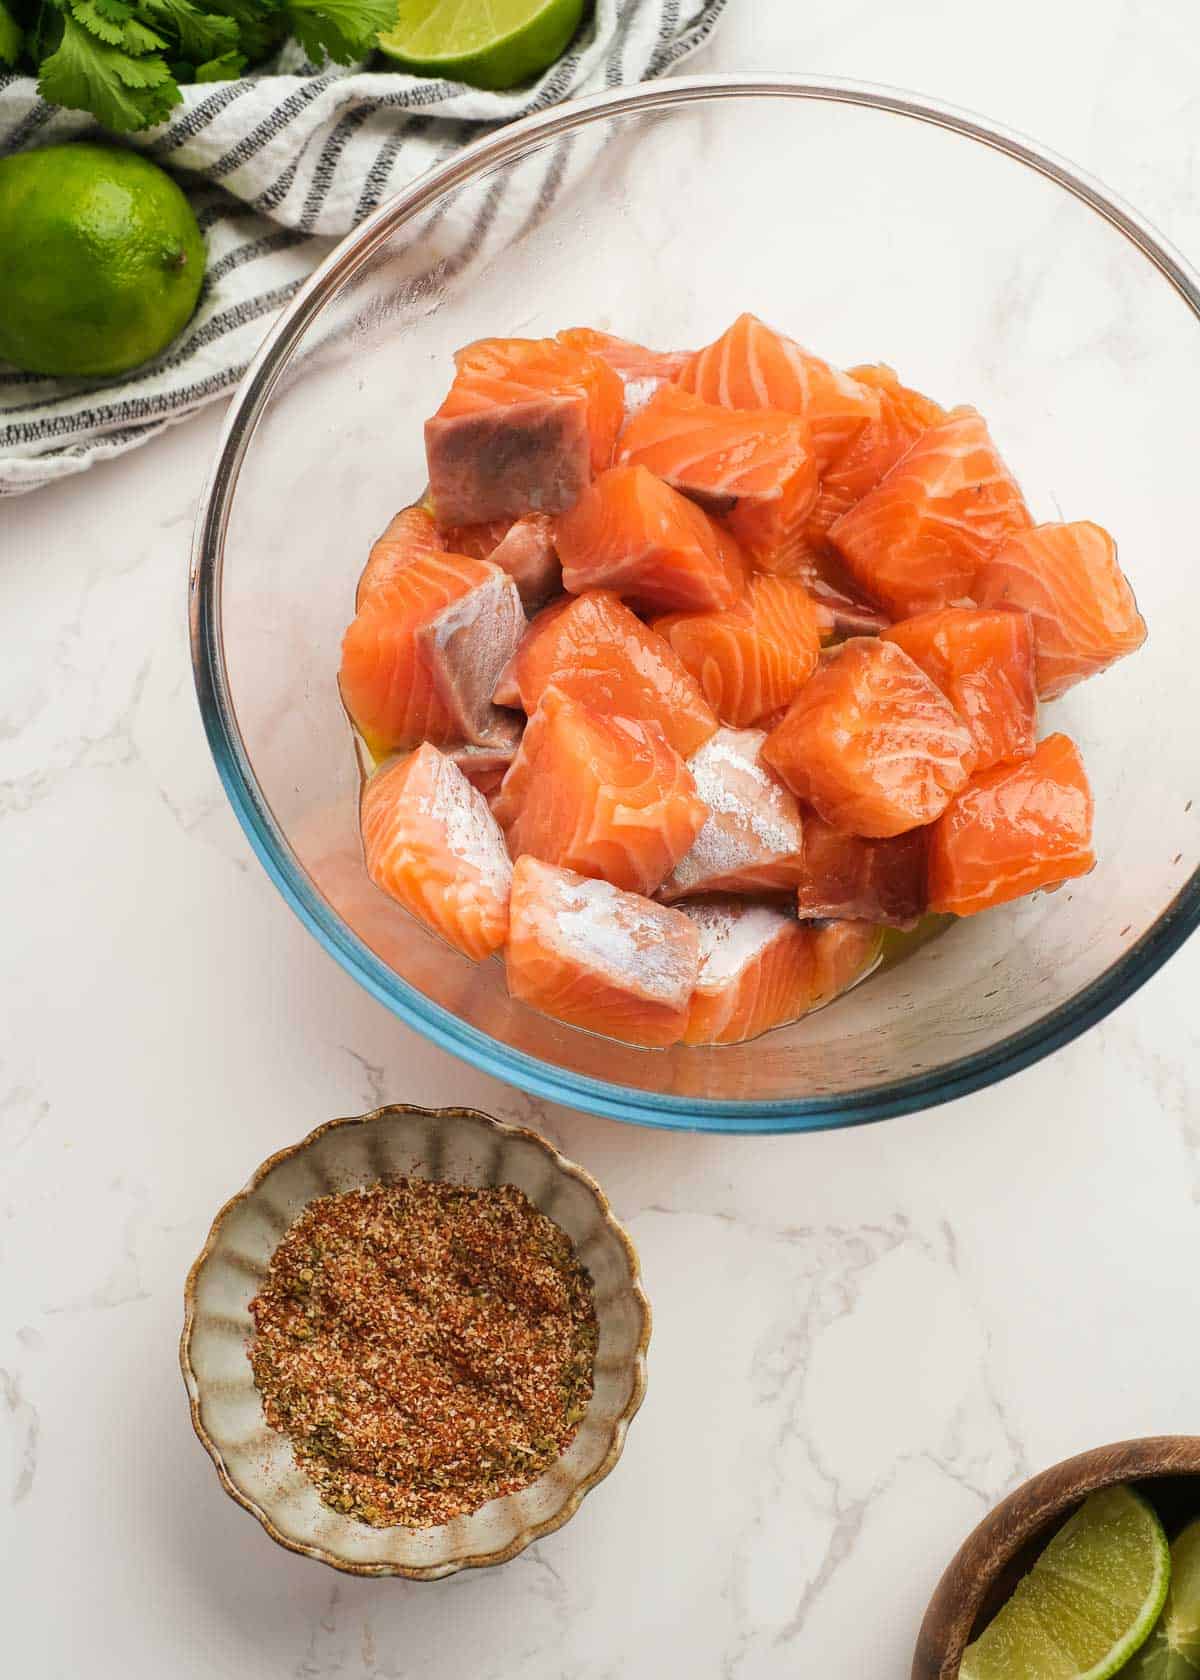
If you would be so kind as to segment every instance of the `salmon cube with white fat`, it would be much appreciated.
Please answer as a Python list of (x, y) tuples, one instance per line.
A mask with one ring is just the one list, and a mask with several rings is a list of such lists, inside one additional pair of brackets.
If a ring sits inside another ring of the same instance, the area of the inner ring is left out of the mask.
[(721, 728), (687, 761), (700, 799), (708, 808), (708, 817), (692, 846), (662, 886), (659, 896), (666, 902), (709, 892), (739, 893), (781, 891), (795, 886), (799, 880), (804, 830), (796, 798), (763, 762), (760, 754), (767, 735), (763, 731)]
[(623, 890), (523, 855), (514, 866), (509, 939), (506, 956), (508, 987), (514, 997), (566, 1023), (650, 1049), (677, 1043), (683, 1034), (700, 964), (700, 942), (695, 926), (684, 914)]
[(375, 774), (364, 788), (361, 809), (361, 829), (367, 871), (374, 883), (456, 949), (476, 961), (488, 956), (506, 942), (512, 870), (503, 835), (484, 798), (446, 756), (427, 743), (414, 753)]

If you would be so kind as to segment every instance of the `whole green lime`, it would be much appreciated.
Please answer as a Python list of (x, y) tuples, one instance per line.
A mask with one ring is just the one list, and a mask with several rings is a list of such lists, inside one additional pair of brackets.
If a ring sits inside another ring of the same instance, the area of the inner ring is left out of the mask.
[(151, 359), (179, 333), (194, 311), (203, 278), (205, 248), (195, 216), (179, 186), (155, 164), (131, 151), (81, 142), (0, 157), (0, 358), (32, 372), (73, 376), (102, 376), (122, 373)]

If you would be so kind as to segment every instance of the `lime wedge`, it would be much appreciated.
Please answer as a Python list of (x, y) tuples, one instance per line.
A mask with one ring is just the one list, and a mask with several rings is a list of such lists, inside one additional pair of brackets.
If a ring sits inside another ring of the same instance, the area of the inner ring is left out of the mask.
[(1167, 1595), (1170, 1568), (1168, 1546), (1160, 1523), (1150, 1504), (1132, 1488), (1117, 1487), (1092, 1494), (1056, 1535), (980, 1637), (964, 1653), (959, 1680), (1107, 1680), (1142, 1646), (1154, 1627)]
[(399, 0), (397, 25), (377, 37), (380, 50), (411, 71), (466, 83), (489, 89), (506, 89), (537, 76), (562, 54), (579, 25), (586, 0)]
[(1200, 1520), (1196, 1520), (1179, 1534), (1171, 1547), (1171, 1581), (1162, 1616), (1148, 1640), (1122, 1672), (1122, 1680), (1196, 1680), (1200, 1673)]

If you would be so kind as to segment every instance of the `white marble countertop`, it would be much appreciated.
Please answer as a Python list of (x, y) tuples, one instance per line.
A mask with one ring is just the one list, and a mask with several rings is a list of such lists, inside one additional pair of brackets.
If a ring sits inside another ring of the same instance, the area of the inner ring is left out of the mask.
[[(841, 1135), (752, 1140), (658, 1134), (539, 1105), (452, 1060), (408, 1031), (354, 985), (303, 931), (254, 860), (219, 790), (194, 705), (184, 617), (185, 550), (219, 417), (212, 411), (122, 461), (0, 509), (0, 879), (4, 880), (0, 1085), (0, 1635), (4, 1671), (34, 1680), (261, 1680), (267, 1676), (505, 1680), (903, 1676), (931, 1585), (966, 1530), (1015, 1480), (1071, 1451), (1132, 1434), (1200, 1429), (1200, 1354), (1194, 1288), (1200, 1234), (1197, 941), (1098, 1030), (1003, 1086), (928, 1113)], [(639, 1246), (656, 1316), (649, 1394), (620, 1466), (568, 1526), (505, 1568), (430, 1586), (345, 1580), (278, 1549), (223, 1494), (190, 1429), (176, 1361), (183, 1277), (216, 1208), (265, 1156), (325, 1119), (391, 1099), (474, 1104), (536, 1125), (602, 1180)], [(709, 66), (795, 69), (891, 82), (956, 102), (1028, 131), (1097, 172), (1194, 256), (1200, 252), (1200, 32), (1191, 0), (1013, 0), (1000, 12), (975, 0), (854, 1), (833, 11), (782, 0), (734, 0)]]

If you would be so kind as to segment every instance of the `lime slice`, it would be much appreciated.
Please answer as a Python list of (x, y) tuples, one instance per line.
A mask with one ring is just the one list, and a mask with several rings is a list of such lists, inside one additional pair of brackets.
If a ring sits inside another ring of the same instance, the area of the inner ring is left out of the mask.
[(1092, 1494), (1052, 1540), (983, 1633), (964, 1653), (959, 1680), (1107, 1680), (1141, 1647), (1154, 1627), (1167, 1595), (1170, 1568), (1168, 1546), (1160, 1523), (1150, 1504), (1130, 1487), (1117, 1487)]
[(1150, 1637), (1122, 1673), (1122, 1680), (1196, 1680), (1200, 1673), (1200, 1519), (1182, 1531), (1171, 1546), (1171, 1582), (1162, 1616)]
[(409, 70), (491, 89), (506, 89), (537, 76), (562, 54), (579, 25), (586, 0), (399, 0), (397, 24), (377, 38), (381, 50)]

